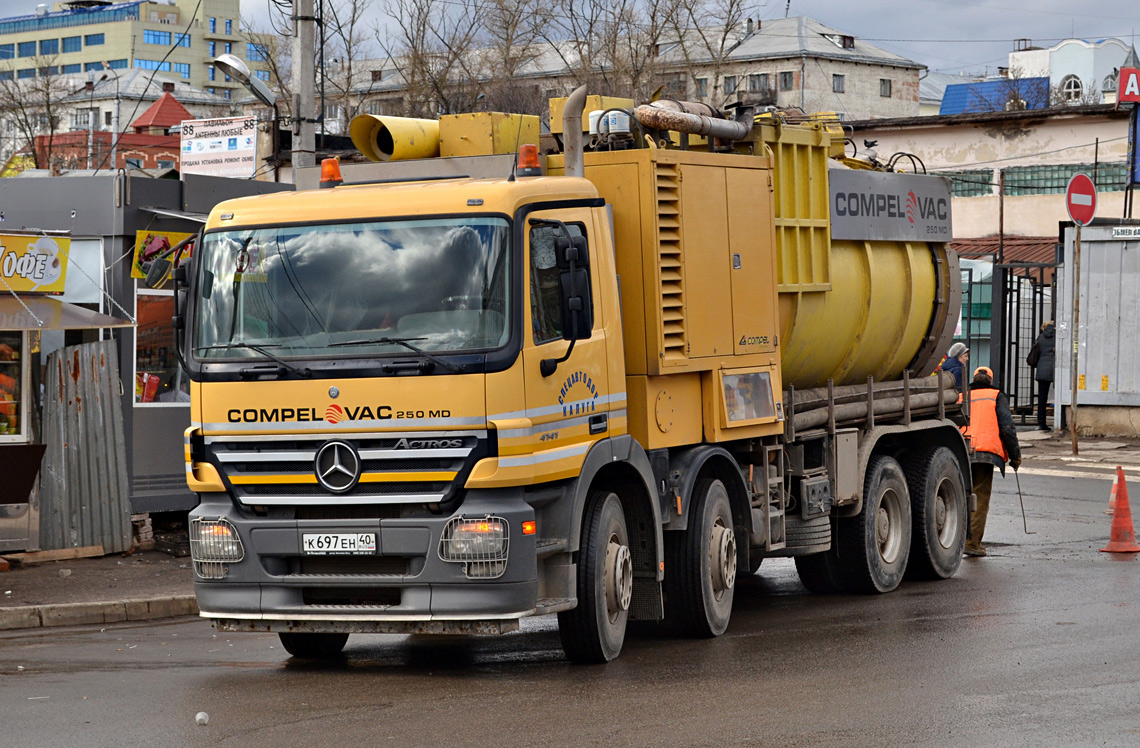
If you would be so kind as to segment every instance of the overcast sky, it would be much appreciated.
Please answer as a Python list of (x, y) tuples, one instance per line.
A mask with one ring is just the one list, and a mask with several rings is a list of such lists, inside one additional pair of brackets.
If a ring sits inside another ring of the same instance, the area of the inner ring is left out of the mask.
[[(1140, 30), (1140, 4), (1127, 0), (790, 0), (790, 15), (807, 15), (846, 33), (928, 66), (933, 72), (995, 72), (998, 65), (1005, 65), (1015, 39), (1028, 38), (1037, 46), (1051, 46), (1064, 38), (1075, 37), (1095, 41), (1112, 35), (1132, 43), (1135, 32)], [(41, 0), (0, 0), (0, 16), (32, 13)], [(758, 0), (760, 19), (782, 17), (789, 0)], [(265, 19), (269, 0), (241, 0), (243, 16), (259, 21)], [(375, 19), (381, 20), (384, 0), (373, 0)]]

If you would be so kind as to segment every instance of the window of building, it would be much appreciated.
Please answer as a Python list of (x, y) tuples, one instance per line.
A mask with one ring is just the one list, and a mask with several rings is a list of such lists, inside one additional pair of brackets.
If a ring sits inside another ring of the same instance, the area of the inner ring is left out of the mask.
[(228, 35), (232, 34), (232, 19), (225, 19), (225, 34)]
[(765, 73), (766, 74), (750, 74), (748, 77), (749, 92), (767, 91), (770, 87), (769, 80), (769, 75)]
[[(175, 346), (174, 331), (169, 322), (174, 310), (174, 297), (170, 292), (145, 290), (140, 289), (136, 298), (136, 318), (138, 322), (135, 338), (135, 404), (153, 404), (160, 407), (165, 404), (189, 404), (189, 382), (179, 366)], [(142, 169), (142, 158), (126, 158), (127, 166)]]
[(160, 159), (156, 161), (159, 169), (172, 169), (176, 167), (175, 162), (171, 160)]
[(187, 63), (171, 63), (171, 69), (172, 71), (180, 74), (183, 79), (190, 79), (191, 66)]
[(208, 19), (209, 31), (211, 34), (216, 33), (216, 18), (211, 17)]
[(135, 59), (134, 67), (149, 70), (171, 71), (171, 62), (166, 62), (153, 60)]
[(728, 96), (732, 95), (736, 93), (738, 84), (737, 80), (737, 76), (725, 76), (723, 82), (723, 87), (725, 95)]
[(0, 44), (0, 59), (13, 59), (15, 56), (15, 45), (11, 43), (7, 44)]
[(39, 41), (40, 56), (58, 55), (59, 51), (59, 39), (44, 39)]
[(377, 115), (381, 115), (385, 113), (385, 107), (383, 101), (378, 99), (374, 99), (367, 102), (366, 107), (367, 114)]
[(209, 56), (213, 58), (217, 56), (216, 49), (216, 41), (208, 41), (208, 46)]
[[(561, 272), (557, 265), (555, 250), (555, 241), (561, 234), (561, 229), (551, 226), (537, 226), (531, 228), (529, 257), (530, 273), (530, 294), (533, 338), (536, 345), (561, 339), (564, 329), (562, 316), (560, 286)], [(570, 223), (565, 226), (573, 236), (585, 236), (582, 224)]]
[(704, 99), (707, 95), (708, 79), (704, 77), (695, 79), (695, 94), (698, 99)]
[(880, 97), (889, 98), (892, 96), (892, 79), (880, 79)]
[(83, 68), (85, 72), (104, 70), (103, 62), (89, 62), (84, 64)]
[(35, 41), (31, 41), (27, 42), (18, 42), (18, 57), (22, 58), (33, 57), (36, 55), (37, 46)]
[(253, 70), (254, 77), (260, 80), (267, 82), (270, 80), (270, 75), (269, 71), (265, 70)]
[(247, 59), (250, 61), (264, 61), (268, 59), (268, 56), (266, 46), (262, 44), (251, 43), (247, 43)]
[(46, 66), (39, 68), (39, 73), (40, 77), (46, 77), (58, 75), (59, 71), (58, 66)]
[(82, 47), (82, 38), (79, 36), (75, 36), (71, 37), (64, 37), (62, 40), (62, 49), (64, 53), (72, 53), (81, 51)]
[(1078, 76), (1070, 74), (1064, 77), (1061, 81), (1059, 85), (1060, 94), (1063, 101), (1068, 102), (1078, 102), (1082, 97), (1084, 90), (1083, 84)]
[(191, 47), (191, 37), (187, 34), (180, 34), (174, 38), (174, 43), (178, 46), (187, 48)]
[[(136, 168), (141, 169), (143, 165), (142, 159), (137, 157), (125, 157), (125, 163), (127, 167)], [(140, 335), (142, 331), (140, 324)], [(140, 302), (142, 297), (140, 295)]]
[(371, 78), (371, 82), (379, 82), (383, 80), (383, 70), (370, 70)]
[(63, 74), (71, 74), (80, 73), (82, 67), (80, 63), (74, 63), (62, 66), (61, 70)]
[(211, 65), (208, 69), (208, 79), (213, 82), (216, 78), (216, 68)]
[(841, 74), (832, 74), (832, 90), (836, 93), (845, 93), (845, 76)]
[(108, 64), (110, 69), (126, 69), (128, 66), (128, 60), (124, 58), (120, 59), (116, 59), (110, 60)]
[(791, 91), (794, 87), (794, 72), (781, 72), (779, 75), (779, 87), (781, 91)]
[(90, 46), (100, 45), (104, 44), (104, 34), (100, 33), (96, 34), (84, 35), (84, 46)]
[(224, 45), (224, 52), (227, 54), (232, 54), (232, 43), (230, 42), (225, 42)]
[(104, 112), (104, 125), (110, 127), (113, 123), (113, 112), (108, 110), (109, 111)]
[(151, 44), (157, 44), (167, 46), (171, 45), (171, 32), (167, 31), (161, 31), (148, 29), (144, 29), (143, 36), (144, 43)]
[[(12, 70), (0, 70), (0, 80), (13, 80), (14, 74)], [(11, 125), (10, 120), (7, 124)]]
[(25, 69), (21, 69), (17, 71), (17, 76), (21, 79), (34, 78), (36, 73), (35, 68), (29, 68)]
[(231, 89), (224, 89), (222, 94), (224, 98), (228, 100), (232, 98), (232, 93)]
[[(1068, 164), (1047, 164), (1005, 168), (1005, 194), (1014, 196), (1050, 194), (1064, 194), (1069, 180), (1074, 173), (1083, 172), (1094, 173), (1094, 163), (1070, 163)], [(1124, 191), (1128, 183), (1128, 163), (1124, 161), (1112, 163), (1101, 163), (1095, 165), (1097, 191), (1108, 192)]]
[(344, 113), (344, 109), (343, 105), (329, 103), (324, 106), (325, 121), (339, 122), (342, 118)]
[(96, 108), (82, 108), (73, 110), (71, 120), (71, 128), (84, 130), (93, 128), (99, 122), (99, 110)]
[(992, 169), (977, 169), (973, 170), (953, 171), (938, 171), (936, 175), (950, 178), (953, 197), (967, 197), (988, 196), (994, 193), (994, 174)]
[(671, 73), (663, 76), (663, 97), (675, 100), (681, 100), (686, 99), (687, 75), (683, 73)]

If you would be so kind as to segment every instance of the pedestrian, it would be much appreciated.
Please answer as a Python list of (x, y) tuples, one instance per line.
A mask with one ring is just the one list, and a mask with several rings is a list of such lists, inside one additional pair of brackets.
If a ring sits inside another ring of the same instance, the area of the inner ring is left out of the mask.
[(1030, 351), (1027, 358), (1027, 364), (1035, 369), (1034, 377), (1038, 385), (1037, 410), (1038, 429), (1042, 431), (1049, 431), (1046, 418), (1049, 391), (1054, 379), (1055, 357), (1055, 327), (1054, 322), (1050, 320), (1042, 325), (1040, 333)]
[(976, 509), (970, 519), (970, 530), (964, 551), (967, 556), (986, 556), (986, 550), (982, 542), (991, 496), (994, 468), (999, 468), (1005, 477), (1006, 460), (1016, 473), (1021, 463), (1021, 453), (1014, 424), (1006, 395), (994, 387), (992, 370), (985, 366), (976, 368), (970, 387), (970, 423), (961, 430), (969, 439), (974, 454), (971, 463), (973, 491), (976, 495)]
[(941, 369), (953, 374), (955, 383), (955, 389), (960, 393), (964, 392), (963, 387), (964, 375), (969, 356), (969, 349), (964, 343), (956, 342), (950, 347), (947, 357), (942, 364)]

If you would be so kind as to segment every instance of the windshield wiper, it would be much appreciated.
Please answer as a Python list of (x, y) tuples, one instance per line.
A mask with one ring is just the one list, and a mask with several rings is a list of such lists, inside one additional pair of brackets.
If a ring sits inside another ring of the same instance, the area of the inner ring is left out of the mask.
[(461, 372), (460, 367), (437, 357), (430, 353), (410, 343), (409, 341), (426, 339), (422, 337), (381, 337), (357, 340), (341, 341), (329, 343), (327, 347), (332, 347), (356, 345), (391, 344), (402, 346), (437, 365), (454, 372)]
[(244, 342), (235, 342), (226, 344), (207, 346), (202, 346), (194, 348), (194, 352), (209, 350), (244, 349), (252, 350), (263, 355), (288, 370), (303, 378), (312, 378), (312, 371), (307, 367), (298, 367), (282, 359), (266, 350), (265, 346), (261, 345)]

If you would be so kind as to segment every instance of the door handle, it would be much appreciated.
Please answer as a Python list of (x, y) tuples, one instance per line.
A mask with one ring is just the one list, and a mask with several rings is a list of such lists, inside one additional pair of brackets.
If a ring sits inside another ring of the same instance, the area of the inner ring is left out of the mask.
[(603, 413), (591, 416), (589, 420), (589, 432), (591, 435), (605, 432), (608, 428), (608, 415)]

